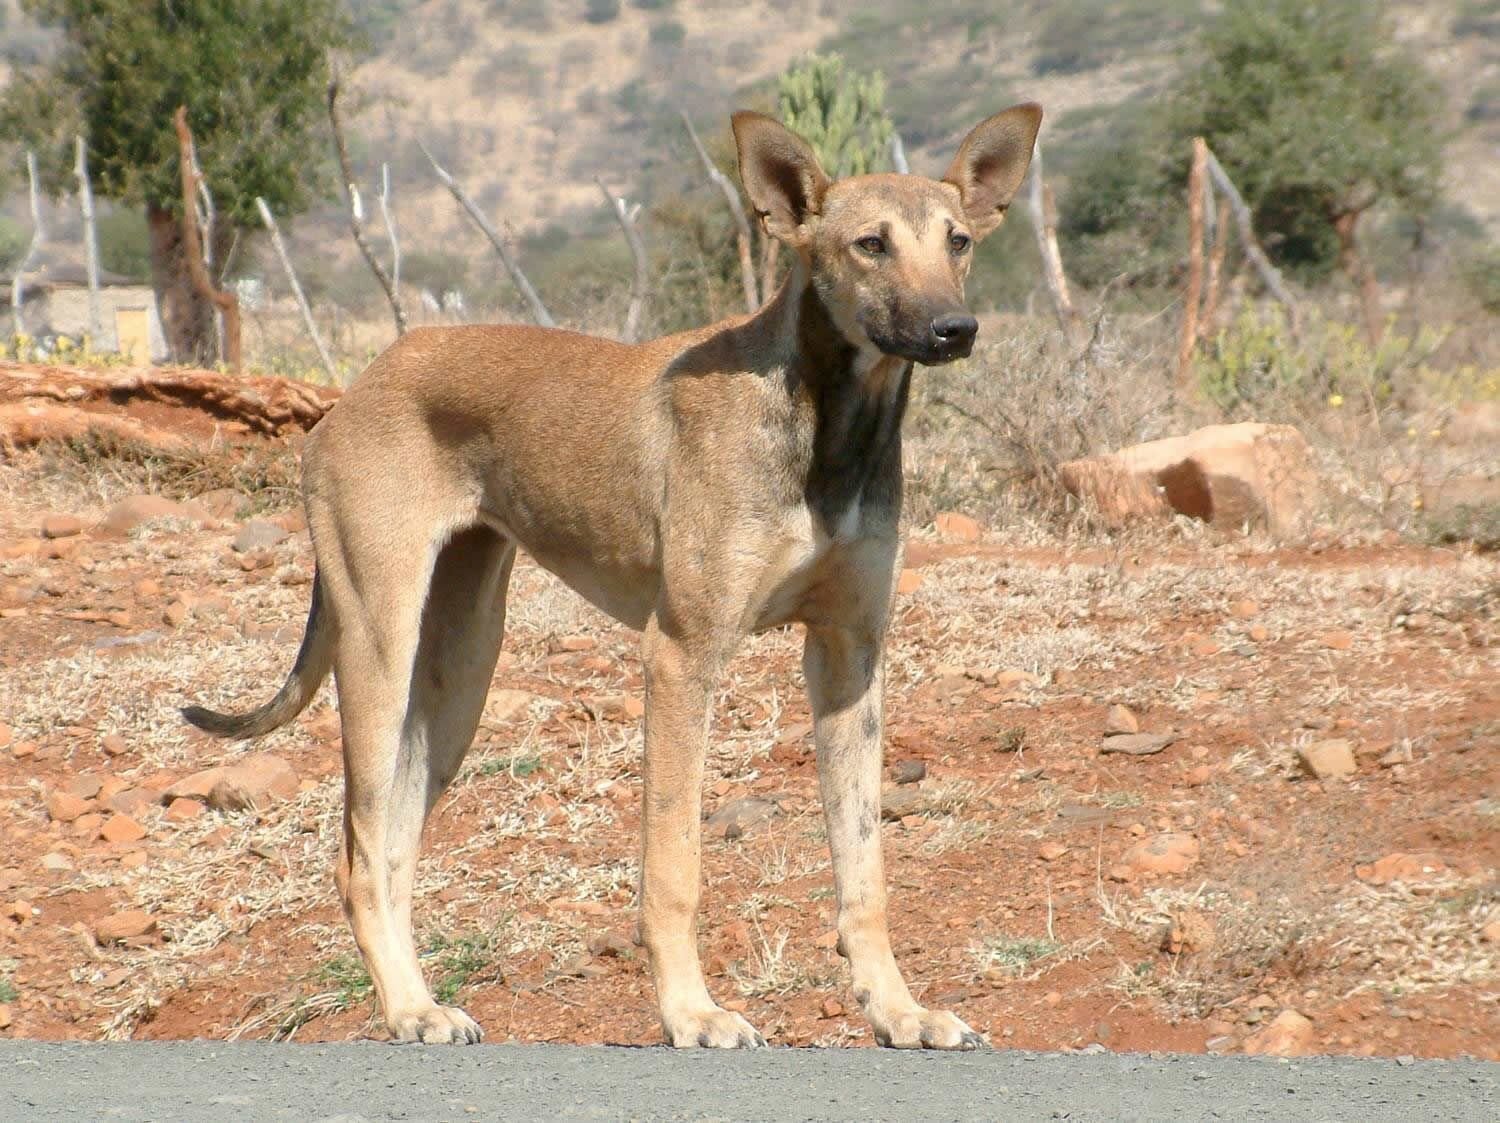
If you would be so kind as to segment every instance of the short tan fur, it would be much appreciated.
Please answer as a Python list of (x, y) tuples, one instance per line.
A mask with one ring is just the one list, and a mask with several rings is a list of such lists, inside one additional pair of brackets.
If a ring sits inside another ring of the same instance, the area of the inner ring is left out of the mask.
[(913, 364), (935, 365), (968, 355), (978, 328), (962, 301), (974, 243), (999, 225), (1028, 165), (1042, 111), (1029, 103), (988, 118), (968, 135), (943, 180), (877, 174), (829, 182), (808, 145), (769, 116), (741, 112), (733, 117), (742, 180), (763, 228), (792, 250), (790, 274), (758, 313), (634, 346), (525, 325), (417, 328), (377, 357), (306, 441), (302, 489), (318, 567), (307, 629), (292, 674), (271, 702), (241, 717), (188, 707), (187, 719), (223, 736), (255, 736), (294, 718), (333, 669), (342, 719), (347, 802), (337, 884), (391, 1035), (399, 1041), (477, 1042), (481, 1030), (463, 1010), (436, 1004), (423, 978), (412, 933), (412, 882), (425, 818), (456, 773), (476, 731), (501, 646), (508, 579), (519, 547), (610, 616), (642, 632), (646, 693), (641, 924), (665, 1035), (673, 1046), (737, 1047), (764, 1043), (750, 1023), (712, 1000), (700, 966), (695, 931), (700, 888), (700, 806), (711, 697), (739, 640), (755, 631), (797, 621), (806, 627), (804, 662), (837, 897), (839, 949), (851, 965), (853, 993), (881, 1045), (971, 1049), (983, 1040), (953, 1014), (919, 1006), (900, 974), (888, 936), (879, 826), (884, 635), (900, 556), (901, 430)]

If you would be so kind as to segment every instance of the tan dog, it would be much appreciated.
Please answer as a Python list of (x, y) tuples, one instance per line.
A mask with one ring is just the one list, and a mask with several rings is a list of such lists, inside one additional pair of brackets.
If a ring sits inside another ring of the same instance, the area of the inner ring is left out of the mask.
[(464, 1011), (435, 1004), (420, 970), (411, 921), (413, 875), (425, 818), (457, 771), (476, 731), (501, 646), (508, 578), (518, 546), (611, 617), (642, 631), (646, 690), (641, 937), (648, 952), (666, 1039), (674, 1046), (734, 1047), (764, 1044), (747, 1020), (716, 1005), (706, 987), (696, 948), (701, 796), (710, 701), (728, 657), (745, 634), (797, 621), (806, 625), (805, 667), (837, 897), (839, 950), (851, 963), (853, 992), (883, 1046), (973, 1049), (983, 1040), (954, 1015), (917, 1005), (898, 970), (888, 937), (879, 825), (884, 634), (900, 555), (901, 427), (913, 363), (939, 364), (968, 355), (978, 327), (962, 303), (973, 243), (997, 227), (1028, 168), (1041, 109), (1024, 104), (987, 119), (966, 137), (943, 181), (885, 173), (829, 183), (808, 144), (763, 114), (733, 116), (742, 181), (765, 229), (793, 251), (789, 277), (758, 313), (635, 346), (524, 325), (414, 329), (375, 360), (306, 441), (303, 492), (318, 566), (307, 627), (293, 671), (273, 701), (242, 717), (188, 707), (187, 720), (217, 734), (252, 737), (292, 720), (334, 668), (343, 726), (347, 810), (337, 884), (392, 1036), (400, 1041), (475, 1042), (481, 1030)]

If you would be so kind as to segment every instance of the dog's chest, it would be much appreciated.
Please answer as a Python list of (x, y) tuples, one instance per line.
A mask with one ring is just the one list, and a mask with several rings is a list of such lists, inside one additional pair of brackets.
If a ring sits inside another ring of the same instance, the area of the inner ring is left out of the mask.
[(864, 580), (858, 560), (872, 528), (864, 507), (856, 496), (829, 527), (805, 505), (787, 512), (774, 535), (769, 536), (760, 555), (761, 570), (750, 609), (754, 630), (777, 626), (800, 618), (805, 605), (830, 581)]

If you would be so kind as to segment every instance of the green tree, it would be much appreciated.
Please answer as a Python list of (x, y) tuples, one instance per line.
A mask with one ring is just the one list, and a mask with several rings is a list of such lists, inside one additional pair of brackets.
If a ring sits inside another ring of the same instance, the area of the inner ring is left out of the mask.
[(348, 44), (349, 24), (337, 0), (22, 0), (30, 15), (60, 33), (59, 49), (48, 63), (19, 72), (0, 98), (0, 132), (37, 149), (48, 163), (47, 182), (53, 192), (68, 190), (72, 133), (81, 132), (89, 142), (91, 179), (97, 195), (143, 209), (150, 238), (152, 278), (169, 344), (177, 361), (204, 361), (214, 357), (213, 309), (192, 289), (181, 250), (179, 157), (171, 116), (179, 105), (187, 105), (199, 162), (219, 213), (214, 258), (222, 262), (235, 233), (260, 228), (253, 200), (260, 195), (280, 216), (303, 211), (326, 184), (321, 142), (328, 51)]
[(825, 171), (834, 178), (889, 169), (889, 144), (895, 128), (884, 106), (885, 81), (878, 71), (867, 74), (847, 71), (844, 60), (839, 54), (812, 54), (790, 66), (777, 81), (778, 109), (782, 121), (810, 143)]
[(1415, 58), (1392, 41), (1381, 5), (1373, 0), (1227, 0), (1206, 27), (1174, 92), (1161, 107), (1141, 106), (1116, 119), (1071, 171), (1060, 224), (1071, 266), (1100, 280), (1126, 269), (1138, 277), (1161, 281), (1181, 257), (1183, 194), (1192, 136), (1204, 136), (1254, 211), (1257, 231), (1274, 260), (1308, 281), (1322, 280), (1341, 263), (1371, 296), (1374, 281), (1360, 254), (1356, 237), (1362, 217), (1382, 203), (1420, 218), (1436, 201), (1441, 171), (1441, 99), (1437, 86)]

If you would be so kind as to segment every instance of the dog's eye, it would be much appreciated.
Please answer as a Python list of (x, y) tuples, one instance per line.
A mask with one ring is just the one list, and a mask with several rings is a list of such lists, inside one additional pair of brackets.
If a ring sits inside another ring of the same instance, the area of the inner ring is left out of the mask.
[(949, 239), (950, 250), (955, 254), (961, 254), (967, 251), (971, 244), (971, 238), (967, 235), (960, 233), (953, 233)]
[(884, 240), (876, 235), (868, 235), (857, 240), (855, 244), (860, 250), (872, 256), (878, 256), (885, 253), (886, 247)]

